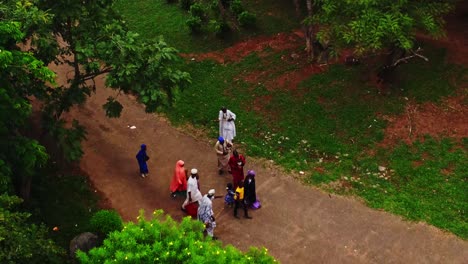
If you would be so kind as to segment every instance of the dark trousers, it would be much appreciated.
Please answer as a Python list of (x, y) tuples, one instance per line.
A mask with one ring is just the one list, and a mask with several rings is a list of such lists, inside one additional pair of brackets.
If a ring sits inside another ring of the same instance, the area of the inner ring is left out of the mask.
[(237, 216), (237, 210), (239, 207), (243, 207), (244, 211), (244, 216), (247, 217), (248, 215), (247, 205), (245, 204), (243, 199), (241, 200), (235, 200), (234, 212), (234, 216)]

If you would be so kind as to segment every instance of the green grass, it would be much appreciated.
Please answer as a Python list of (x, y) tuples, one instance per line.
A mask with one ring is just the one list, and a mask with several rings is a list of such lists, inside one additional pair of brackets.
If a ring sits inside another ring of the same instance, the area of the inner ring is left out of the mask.
[[(246, 146), (247, 155), (269, 158), (287, 169), (310, 171), (307, 183), (321, 185), (328, 190), (343, 193), (344, 189), (330, 189), (330, 183), (336, 180), (352, 187), (350, 192), (364, 198), (371, 207), (381, 208), (413, 220), (422, 220), (452, 232), (463, 238), (468, 238), (465, 193), (467, 189), (466, 178), (466, 148), (456, 148), (447, 140), (437, 141), (431, 139), (409, 146), (403, 144), (395, 149), (380, 149), (376, 146), (383, 138), (386, 121), (380, 119), (382, 115), (395, 115), (402, 112), (406, 95), (412, 99), (437, 101), (443, 96), (454, 93), (455, 89), (444, 77), (459, 78), (459, 70), (450, 65), (440, 68), (431, 75), (426, 75), (424, 82), (437, 81), (441, 90), (434, 87), (430, 95), (419, 99), (417, 91), (381, 95), (376, 88), (361, 83), (358, 77), (362, 69), (338, 65), (330, 67), (329, 71), (314, 76), (303, 82), (297, 90), (292, 92), (279, 89), (268, 90), (264, 85), (246, 83), (241, 77), (251, 69), (267, 69), (279, 63), (279, 56), (272, 56), (266, 59), (253, 54), (236, 64), (222, 65), (210, 61), (191, 62), (186, 66), (193, 78), (193, 85), (183, 92), (173, 109), (165, 113), (173, 120), (178, 120), (179, 124), (189, 122), (201, 128), (208, 128), (210, 137), (217, 137), (217, 122), (213, 122), (221, 105), (228, 105), (238, 116), (237, 126), (238, 134), (236, 140)], [(419, 157), (424, 149), (434, 160), (412, 170), (409, 162)], [(379, 179), (378, 165), (385, 166), (393, 170), (391, 180)], [(453, 166), (447, 183), (440, 171), (448, 165)], [(444, 59), (435, 52), (431, 58), (435, 65)], [(423, 64), (412, 66), (415, 73), (428, 66)], [(416, 87), (409, 80), (402, 83), (403, 87)], [(261, 113), (252, 109), (255, 103), (262, 108)], [(373, 149), (377, 154), (373, 156), (366, 154)], [(270, 98), (262, 102), (258, 105), (258, 98)], [(316, 171), (317, 166), (321, 168), (320, 172)]]
[[(98, 198), (97, 194), (93, 191), (87, 179), (83, 176), (67, 174), (65, 175), (56, 175), (50, 172), (55, 169), (49, 169), (41, 178), (37, 177), (33, 183), (32, 196), (33, 200), (32, 207), (33, 216), (38, 220), (46, 224), (50, 231), (51, 238), (55, 240), (58, 245), (68, 249), (71, 239), (80, 233), (89, 231), (88, 227), (91, 216), (99, 209), (97, 205)], [(52, 227), (58, 227), (59, 231), (52, 231)]]
[(458, 65), (452, 64), (448, 64), (444, 61), (446, 56), (446, 49), (438, 49), (428, 46), (425, 49), (425, 53), (430, 54), (430, 62), (426, 62), (422, 60), (414, 60), (407, 64), (404, 64), (398, 68), (397, 73), (399, 84), (394, 86), (393, 88), (401, 91), (402, 95), (406, 95), (419, 102), (430, 101), (436, 101), (445, 96), (453, 95), (455, 91), (452, 81), (451, 83), (446, 80), (464, 80), (466, 82), (468, 76), (467, 71), (468, 69)]
[[(144, 38), (150, 40), (158, 37), (163, 36), (167, 43), (185, 53), (192, 52), (204, 52), (218, 50), (227, 47), (240, 40), (260, 34), (273, 34), (298, 28), (299, 22), (294, 13), (294, 7), (292, 1), (281, 0), (281, 1), (248, 2), (244, 1), (246, 9), (258, 15), (258, 25), (256, 30), (248, 30), (234, 31), (227, 37), (223, 39), (218, 38), (209, 33), (198, 35), (192, 35), (185, 23), (189, 16), (188, 12), (181, 9), (178, 3), (167, 4), (165, 0), (117, 0), (114, 4), (116, 9), (120, 12), (130, 29), (138, 33)], [(282, 12), (278, 12), (274, 10), (282, 10)]]
[[(188, 62), (184, 67), (192, 76), (192, 85), (182, 92), (172, 108), (164, 111), (175, 125), (189, 123), (208, 132), (208, 136), (215, 139), (218, 131), (217, 114), (221, 106), (225, 105), (237, 114), (236, 124), (238, 135), (235, 142), (244, 146), (247, 155), (270, 159), (289, 170), (295, 171), (302, 170), (308, 172), (303, 182), (320, 186), (328, 191), (359, 195), (373, 208), (381, 208), (411, 220), (421, 220), (454, 233), (464, 239), (468, 238), (467, 215), (467, 145), (447, 139), (436, 140), (429, 137), (424, 141), (408, 145), (402, 143), (392, 148), (382, 148), (377, 145), (384, 137), (384, 130), (388, 123), (381, 117), (401, 114), (407, 101), (440, 103), (443, 97), (453, 95), (459, 91), (453, 84), (466, 80), (466, 68), (445, 63), (445, 50), (425, 46), (425, 54), (430, 58), (429, 62), (414, 60), (397, 68), (397, 81), (387, 93), (381, 94), (378, 89), (363, 82), (361, 76), (370, 69), (360, 66), (350, 68), (340, 65), (330, 66), (328, 71), (315, 75), (304, 81), (294, 90), (286, 90), (269, 81), (287, 72), (294, 71), (297, 65), (284, 62), (281, 57), (291, 55), (291, 50), (276, 54), (266, 49), (267, 56), (252, 54), (237, 63), (221, 65), (212, 61)], [(155, 17), (171, 12), (167, 17), (172, 22), (165, 24), (162, 18), (159, 33), (165, 35), (169, 43), (186, 52), (197, 52), (222, 48), (230, 45), (233, 40), (221, 43), (208, 37), (201, 39), (188, 38), (188, 32), (177, 33), (170, 23), (184, 24), (185, 16), (178, 8), (157, 1), (152, 4), (158, 6), (150, 16)], [(247, 4), (259, 17), (259, 31), (250, 35), (292, 30), (293, 19), (283, 24), (274, 22), (291, 15), (292, 8), (273, 6), (287, 2), (255, 1)], [(132, 2), (120, 0), (121, 8), (125, 8), (125, 16), (134, 18), (130, 25), (138, 32), (147, 37), (151, 35), (140, 29), (146, 22), (139, 19), (142, 13), (130, 12), (131, 6), (145, 1)], [(245, 75), (260, 71), (266, 72), (265, 77), (254, 84), (244, 80)], [(388, 168), (385, 175), (377, 170), (380, 165)], [(239, 40), (249, 35), (239, 35)]]
[(355, 188), (355, 192), (366, 200), (370, 206), (383, 209), (401, 215), (412, 220), (422, 220), (444, 229), (448, 230), (466, 239), (468, 235), (468, 197), (466, 193), (468, 186), (467, 178), (468, 172), (468, 164), (466, 147), (459, 146), (449, 139), (437, 141), (427, 136), (423, 142), (419, 141), (411, 145), (401, 144), (391, 151), (381, 153), (386, 161), (385, 165), (394, 170), (385, 173), (377, 172), (376, 167), (377, 163), (373, 163), (371, 158), (364, 162), (361, 171), (356, 175), (361, 179), (350, 181)]

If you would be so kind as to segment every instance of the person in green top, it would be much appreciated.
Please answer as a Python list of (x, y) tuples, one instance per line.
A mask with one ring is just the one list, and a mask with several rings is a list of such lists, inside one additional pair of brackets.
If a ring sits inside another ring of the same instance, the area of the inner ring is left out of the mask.
[(239, 218), (237, 214), (237, 209), (241, 206), (243, 207), (244, 211), (244, 217), (248, 219), (249, 219), (253, 218), (249, 216), (248, 213), (247, 207), (244, 201), (244, 182), (242, 181), (240, 181), (236, 190), (234, 212), (234, 217)]

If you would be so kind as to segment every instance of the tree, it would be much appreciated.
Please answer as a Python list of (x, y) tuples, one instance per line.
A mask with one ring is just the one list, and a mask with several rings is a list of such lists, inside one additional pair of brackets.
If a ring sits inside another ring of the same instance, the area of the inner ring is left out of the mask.
[(18, 192), (24, 200), (29, 200), (31, 180), (37, 169), (46, 163), (48, 156), (44, 148), (35, 140), (27, 136), (27, 121), (31, 114), (31, 105), (28, 98), (32, 96), (39, 96), (46, 93), (47, 88), (46, 83), (54, 84), (55, 74), (46, 67), (43, 62), (34, 57), (31, 53), (20, 50), (17, 44), (25, 41), (28, 35), (34, 28), (40, 28), (48, 24), (50, 17), (47, 13), (40, 11), (31, 1), (7, 1), (0, 11), (0, 162), (1, 166), (0, 173), (0, 191), (7, 192), (12, 190), (11, 183), (15, 183)]
[(46, 93), (47, 88), (46, 82), (53, 85), (55, 74), (46, 67), (43, 62), (39, 60), (30, 53), (21, 50), (18, 45), (26, 40), (28, 33), (45, 25), (49, 22), (50, 16), (46, 13), (41, 11), (30, 1), (5, 1), (0, 8), (0, 194), (0, 263), (63, 263), (64, 252), (54, 244), (54, 242), (47, 238), (47, 231), (44, 226), (33, 224), (28, 221), (31, 214), (19, 211), (22, 199), (10, 195), (14, 193), (14, 185), (22, 197), (28, 200), (32, 176), (36, 176), (36, 171), (46, 163), (48, 156), (43, 146), (28, 136), (28, 120), (31, 114), (32, 107), (28, 98)]
[(344, 1), (326, 0), (314, 0), (313, 5), (314, 13), (309, 15), (304, 21), (305, 24), (312, 24), (320, 26), (316, 36), (321, 45), (332, 43), (336, 51), (346, 47), (352, 47), (358, 55), (387, 51), (393, 54), (386, 64), (391, 65), (409, 53), (414, 54), (419, 47), (415, 47), (416, 34), (420, 32), (436, 38), (444, 35), (444, 16), (453, 9), (455, 0), (416, 0), (412, 1), (404, 0), (400, 1), (388, 0), (361, 0), (357, 1), (349, 0)]
[[(187, 86), (190, 82), (189, 74), (177, 69), (177, 64), (180, 60), (176, 49), (170, 47), (161, 39), (151, 43), (145, 42), (135, 33), (130, 32), (119, 15), (114, 12), (111, 0), (91, 1), (72, 0), (64, 1), (47, 0), (40, 2), (40, 8), (53, 14), (53, 19), (48, 32), (41, 33), (31, 35), (32, 44), (31, 49), (35, 54), (48, 63), (52, 61), (70, 69), (70, 78), (66, 84), (60, 84), (52, 89), (48, 90), (46, 95), (41, 98), (45, 101), (44, 114), (44, 130), (55, 138), (65, 157), (71, 161), (79, 159), (82, 154), (80, 143), (86, 136), (84, 128), (79, 125), (77, 121), (73, 121), (71, 127), (66, 128), (66, 123), (62, 118), (62, 114), (70, 110), (75, 105), (84, 103), (86, 99), (96, 89), (95, 80), (98, 76), (105, 75), (107, 85), (120, 92), (137, 94), (140, 101), (145, 104), (147, 112), (155, 112), (158, 107), (169, 106), (180, 90)], [(118, 117), (122, 109), (122, 105), (114, 98), (110, 97), (104, 107), (109, 117)], [(52, 40), (45, 35), (53, 36)]]
[(276, 261), (268, 254), (266, 249), (251, 248), (246, 254), (229, 245), (224, 248), (220, 242), (212, 241), (211, 238), (204, 238), (203, 233), (203, 224), (188, 217), (184, 218), (181, 223), (178, 223), (169, 216), (165, 216), (161, 210), (154, 212), (151, 220), (147, 221), (144, 217), (144, 212), (140, 211), (137, 224), (130, 222), (125, 224), (122, 231), (116, 231), (110, 234), (104, 242), (103, 246), (93, 249), (87, 253), (79, 252), (77, 254), (79, 261), (84, 264), (89, 263), (102, 263), (113, 262), (120, 263), (124, 262), (133, 263), (275, 263)]

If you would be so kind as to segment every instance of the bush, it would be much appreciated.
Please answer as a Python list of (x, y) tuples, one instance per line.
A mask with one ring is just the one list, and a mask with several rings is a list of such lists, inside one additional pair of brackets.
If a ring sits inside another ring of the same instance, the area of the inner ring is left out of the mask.
[(196, 3), (191, 6), (190, 7), (190, 14), (194, 17), (198, 17), (203, 20), (203, 19), (205, 16), (205, 11), (203, 6), (199, 3)]
[(219, 5), (218, 7), (219, 3), (218, 0), (213, 0), (212, 2), (211, 0), (210, 9), (214, 12), (212, 13), (216, 16), (219, 16)]
[(223, 263), (259, 263), (268, 264), (277, 263), (275, 259), (269, 255), (267, 249), (263, 248), (260, 249), (252, 247), (245, 253), (235, 248), (231, 245), (223, 246), (223, 244), (203, 235), (204, 225), (199, 221), (195, 221), (186, 216), (180, 223), (175, 221), (168, 215), (164, 215), (162, 211), (155, 211), (151, 220), (146, 220), (143, 212), (141, 212), (137, 223), (129, 222), (125, 224), (125, 228), (118, 232), (113, 232), (104, 242), (102, 246), (93, 249), (87, 253), (81, 251), (76, 254), (81, 264), (102, 263)]
[(179, 3), (182, 9), (187, 10), (189, 10), (192, 5), (193, 5), (193, 0), (179, 0)]
[(237, 16), (235, 17), (239, 17), (240, 14), (245, 10), (243, 6), (241, 1), (239, 0), (235, 0), (231, 3), (230, 7), (231, 11)]
[(100, 210), (93, 215), (90, 220), (90, 226), (92, 231), (95, 232), (107, 235), (114, 231), (118, 231), (122, 230), (123, 226), (123, 222), (121, 217), (116, 211), (104, 210)]
[(200, 17), (195, 16), (191, 16), (190, 18), (186, 20), (186, 24), (189, 28), (192, 33), (200, 33), (202, 30), (202, 21)]
[(251, 13), (247, 11), (245, 11), (241, 13), (238, 18), (239, 24), (243, 27), (254, 27), (256, 23), (256, 15)]
[(219, 21), (215, 20), (211, 20), (209, 23), (209, 27), (210, 31), (214, 33), (217, 37), (223, 37), (226, 33), (230, 31), (230, 28), (226, 21), (223, 20)]

